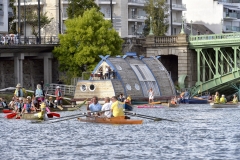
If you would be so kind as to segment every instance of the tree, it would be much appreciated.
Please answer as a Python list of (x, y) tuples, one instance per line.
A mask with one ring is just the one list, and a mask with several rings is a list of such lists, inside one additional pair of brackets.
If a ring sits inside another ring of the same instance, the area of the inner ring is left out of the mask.
[[(32, 28), (32, 34), (35, 35), (36, 38), (38, 34), (38, 17), (37, 10), (32, 7), (28, 8), (27, 7), (27, 12), (28, 14), (26, 14), (26, 23), (30, 25)], [(48, 18), (47, 13), (47, 12), (42, 13), (41, 11), (40, 16), (40, 28), (42, 28), (49, 24), (53, 19), (54, 18)], [(22, 11), (21, 16), (21, 18), (24, 22), (24, 14)], [(32, 14), (29, 14), (30, 12)]]
[[(168, 21), (168, 15), (169, 17), (168, 11), (168, 7), (165, 3), (165, 0), (150, 0), (145, 4), (144, 9), (146, 12), (148, 16), (148, 18), (149, 19), (145, 20), (146, 27), (145, 25), (144, 34), (145, 36), (149, 34), (150, 28), (150, 22), (152, 26), (153, 34), (156, 36), (164, 36), (167, 31), (169, 26)], [(150, 16), (152, 19), (152, 21), (150, 21)]]
[(68, 18), (71, 19), (75, 17), (82, 16), (84, 12), (88, 9), (95, 8), (98, 10), (96, 11), (100, 11), (100, 7), (93, 1), (95, 0), (70, 0), (70, 2), (69, 2), (67, 10)]
[(96, 7), (91, 9), (84, 12), (83, 16), (75, 17), (76, 18), (66, 20), (65, 23), (67, 29), (65, 35), (59, 35), (60, 42), (60, 46), (56, 47), (53, 52), (59, 63), (59, 69), (62, 71), (67, 71), (68, 78), (80, 76), (83, 71), (92, 71), (95, 67), (97, 63), (101, 60), (99, 55), (110, 55), (112, 56), (121, 54), (122, 45), (123, 41), (118, 34), (114, 29), (110, 21), (109, 20), (105, 20), (101, 12), (97, 11)]

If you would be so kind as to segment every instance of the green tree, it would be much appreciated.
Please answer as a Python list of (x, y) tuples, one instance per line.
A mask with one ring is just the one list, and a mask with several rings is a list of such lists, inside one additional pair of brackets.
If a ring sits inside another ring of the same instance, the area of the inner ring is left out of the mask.
[[(36, 38), (38, 34), (38, 14), (36, 9), (32, 7), (28, 8), (27, 9), (26, 20), (26, 24), (29, 24), (32, 28), (32, 34), (35, 35)], [(47, 12), (42, 13), (41, 11), (40, 16), (40, 26), (41, 30), (43, 28), (50, 23), (53, 19), (54, 18), (50, 18), (47, 16)], [(22, 10), (21, 14), (21, 18), (24, 22), (24, 14)], [(30, 13), (32, 14), (29, 14)]]
[[(146, 26), (144, 30), (144, 34), (145, 36), (149, 34), (150, 28), (150, 22), (152, 26), (153, 34), (156, 36), (164, 36), (167, 31), (169, 26), (168, 22), (168, 18), (169, 14), (168, 13), (168, 8), (170, 8), (166, 5), (165, 0), (147, 0), (149, 1), (145, 4), (144, 9), (146, 12), (148, 16), (148, 19), (146, 20), (145, 21)], [(152, 19), (151, 23), (150, 21), (150, 16)]]
[(101, 12), (97, 11), (96, 7), (91, 9), (84, 12), (83, 16), (75, 17), (76, 18), (66, 20), (65, 23), (67, 29), (65, 35), (59, 35), (60, 42), (60, 46), (56, 47), (53, 52), (59, 63), (59, 69), (66, 72), (69, 78), (80, 76), (83, 71), (92, 71), (95, 67), (97, 63), (101, 60), (99, 55), (110, 55), (112, 56), (121, 54), (122, 45), (123, 41), (118, 34), (114, 29), (110, 21), (109, 20), (105, 20)]
[(95, 8), (99, 11), (100, 11), (100, 7), (93, 1), (95, 0), (70, 0), (68, 6), (67, 10), (68, 18), (70, 19), (75, 17), (82, 16), (84, 12), (88, 9)]

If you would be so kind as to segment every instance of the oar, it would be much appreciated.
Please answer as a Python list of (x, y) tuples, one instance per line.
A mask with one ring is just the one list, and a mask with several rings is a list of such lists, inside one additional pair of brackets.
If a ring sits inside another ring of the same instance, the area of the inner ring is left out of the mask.
[(17, 114), (18, 113), (11, 113), (5, 116), (7, 119), (11, 119), (15, 117)]
[(79, 115), (77, 116), (66, 118), (61, 119), (53, 121), (49, 121), (49, 123), (54, 123), (67, 120), (74, 119), (80, 117), (87, 116), (85, 115)]
[(58, 113), (53, 112), (49, 112), (48, 114), (47, 112), (47, 115), (51, 115), (56, 117), (60, 117), (60, 114)]
[(138, 117), (149, 119), (151, 119), (155, 121), (159, 121), (164, 120), (168, 121), (177, 122), (172, 120), (162, 118), (156, 117), (145, 115), (135, 113), (129, 112), (125, 112), (125, 114), (126, 114)]

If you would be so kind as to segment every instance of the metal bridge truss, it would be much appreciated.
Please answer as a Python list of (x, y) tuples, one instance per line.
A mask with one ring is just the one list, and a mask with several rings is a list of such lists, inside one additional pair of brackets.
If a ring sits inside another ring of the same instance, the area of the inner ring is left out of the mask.
[(206, 48), (208, 49), (200, 48), (195, 49), (197, 53), (197, 82), (195, 86), (191, 89), (191, 92), (192, 96), (207, 91), (212, 93), (216, 91), (224, 92), (224, 94), (231, 94), (235, 92), (235, 90), (234, 89), (230, 90), (225, 90), (231, 86), (231, 85), (240, 83), (240, 50), (239, 46), (227, 47), (222, 46), (224, 47)]

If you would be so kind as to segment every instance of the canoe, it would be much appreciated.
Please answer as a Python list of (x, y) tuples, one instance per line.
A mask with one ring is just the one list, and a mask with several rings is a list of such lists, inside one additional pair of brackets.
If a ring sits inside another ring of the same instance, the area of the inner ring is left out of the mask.
[(176, 104), (168, 103), (168, 107), (178, 107), (179, 105), (180, 104)]
[(235, 108), (239, 106), (238, 102), (237, 104), (228, 104), (230, 103), (226, 104), (222, 104), (210, 103), (211, 107), (214, 108)]
[(163, 106), (158, 105), (154, 106), (156, 105), (153, 106), (149, 105), (140, 105), (136, 107), (139, 108), (163, 108)]
[(125, 119), (125, 116), (117, 117), (105, 118), (107, 117), (105, 117), (90, 116), (83, 118), (78, 118), (78, 120), (83, 122), (98, 123), (113, 124), (142, 124), (143, 122), (143, 120), (137, 120), (129, 119)]

